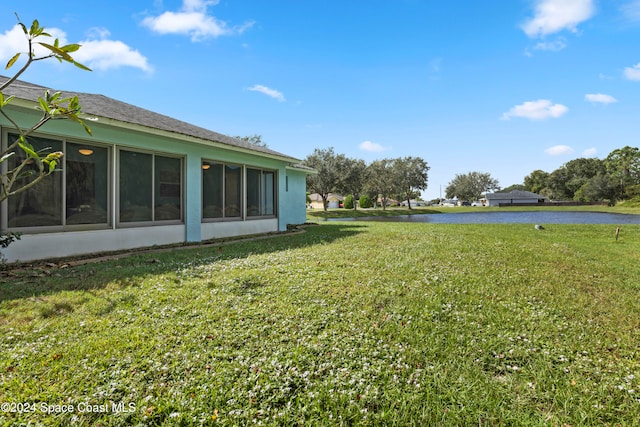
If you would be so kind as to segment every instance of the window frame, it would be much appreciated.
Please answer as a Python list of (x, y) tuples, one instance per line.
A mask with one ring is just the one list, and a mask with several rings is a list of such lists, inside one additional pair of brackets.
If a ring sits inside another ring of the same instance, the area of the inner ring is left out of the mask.
[[(28, 136), (59, 142), (61, 146), (61, 150), (64, 154), (58, 167), (54, 174), (61, 173), (60, 181), (60, 224), (51, 225), (16, 227), (9, 227), (9, 200), (4, 200), (0, 207), (0, 229), (11, 232), (18, 232), (26, 234), (32, 234), (67, 231), (102, 230), (112, 228), (113, 220), (112, 197), (113, 193), (112, 178), (112, 161), (113, 145), (103, 143), (36, 132)], [(106, 222), (95, 223), (67, 224), (67, 173), (69, 169), (67, 165), (69, 144), (107, 149), (106, 182), (107, 187), (105, 192), (106, 202)], [(19, 135), (15, 128), (2, 128), (0, 133), (2, 149), (8, 148), (10, 135)], [(4, 174), (8, 169), (8, 163), (3, 162), (1, 166)]]
[[(245, 190), (246, 186), (246, 169), (245, 165), (236, 163), (203, 158), (201, 162), (201, 220), (203, 223), (236, 221), (241, 221), (245, 220), (246, 214)], [(205, 193), (204, 178), (205, 170), (204, 165), (220, 165), (222, 168), (222, 181), (220, 190), (222, 195), (222, 216), (218, 217), (205, 217), (205, 210), (204, 197)], [(226, 216), (227, 207), (227, 176), (226, 172), (228, 166), (240, 168), (239, 198), (240, 206), (240, 214), (237, 216)]]
[[(263, 197), (263, 180), (266, 172), (273, 175), (272, 189), (273, 197), (272, 203), (273, 205), (273, 214), (248, 215), (248, 198), (249, 196), (248, 179), (246, 179), (247, 184), (245, 187), (245, 198), (244, 202), (246, 205), (247, 217), (246, 215), (247, 220), (261, 219), (278, 218), (278, 171), (274, 169), (246, 166), (245, 169), (247, 174), (250, 169), (252, 170), (259, 171), (260, 180), (258, 188), (258, 198), (261, 204), (262, 203)], [(260, 210), (264, 207), (260, 204)]]
[[(119, 229), (163, 225), (184, 224), (185, 219), (185, 156), (151, 150), (139, 149), (126, 146), (117, 146), (115, 149), (115, 159), (116, 165), (114, 177), (115, 187), (116, 187), (114, 201), (115, 226)], [(121, 218), (121, 185), (120, 180), (121, 176), (122, 164), (120, 160), (120, 154), (124, 151), (135, 153), (147, 154), (151, 156), (151, 185), (149, 189), (151, 196), (151, 220), (122, 222)], [(180, 219), (158, 220), (155, 219), (156, 215), (156, 189), (155, 185), (156, 179), (156, 156), (166, 157), (180, 160)]]

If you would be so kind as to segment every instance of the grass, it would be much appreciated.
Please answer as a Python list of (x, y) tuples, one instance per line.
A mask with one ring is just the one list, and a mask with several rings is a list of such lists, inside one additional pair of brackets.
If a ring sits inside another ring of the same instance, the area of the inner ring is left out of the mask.
[(380, 208), (356, 209), (331, 208), (324, 211), (322, 209), (308, 210), (307, 215), (309, 220), (314, 221), (323, 220), (329, 218), (350, 218), (373, 217), (428, 214), (451, 213), (486, 212), (523, 211), (577, 211), (608, 212), (626, 214), (640, 214), (640, 207), (621, 204), (620, 206), (612, 207), (600, 205), (564, 206), (551, 207), (547, 206), (497, 207), (442, 207), (438, 206), (422, 207), (414, 207), (411, 209), (404, 207), (390, 207), (384, 210)]
[(529, 225), (469, 225), (414, 223), (368, 223), (350, 221), (309, 226), (306, 233), (261, 240), (151, 254), (137, 253), (122, 259), (83, 265), (52, 264), (6, 271), (0, 284), (0, 404), (0, 425), (94, 426), (129, 425), (312, 425), (639, 425), (640, 413), (640, 226), (624, 225), (616, 242), (612, 225), (552, 225), (540, 232)]

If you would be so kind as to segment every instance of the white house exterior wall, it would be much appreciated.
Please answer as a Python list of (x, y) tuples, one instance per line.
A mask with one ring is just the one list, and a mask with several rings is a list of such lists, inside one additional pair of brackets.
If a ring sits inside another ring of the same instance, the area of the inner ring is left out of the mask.
[(278, 231), (278, 221), (277, 217), (272, 219), (253, 220), (243, 221), (228, 221), (208, 223), (203, 223), (201, 232), (202, 236), (202, 240), (206, 240), (236, 236), (241, 235), (247, 235), (265, 233)]
[(3, 252), (8, 262), (15, 262), (58, 257), (74, 256), (99, 252), (117, 251), (157, 245), (164, 245), (184, 242), (185, 230), (184, 224), (117, 229), (57, 232), (50, 233), (24, 234), (19, 241), (13, 242), (8, 249)]

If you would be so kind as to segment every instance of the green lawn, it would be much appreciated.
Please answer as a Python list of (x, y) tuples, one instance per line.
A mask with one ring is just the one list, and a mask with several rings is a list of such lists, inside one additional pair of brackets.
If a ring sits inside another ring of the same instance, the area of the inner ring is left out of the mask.
[(409, 215), (451, 213), (488, 212), (521, 211), (581, 211), (604, 212), (627, 214), (640, 214), (640, 207), (634, 206), (626, 206), (624, 204), (614, 207), (595, 205), (569, 206), (558, 206), (552, 207), (546, 206), (506, 207), (442, 207), (438, 206), (420, 207), (413, 207), (411, 210), (406, 207), (390, 207), (384, 210), (380, 208), (356, 209), (331, 208), (324, 211), (321, 209), (311, 209), (307, 211), (307, 216), (310, 221), (323, 220), (329, 218), (348, 218), (367, 217), (386, 216)]
[(162, 253), (136, 254), (123, 259), (79, 265), (49, 264), (3, 272), (0, 289), (0, 425), (92, 426), (129, 425), (399, 425), (639, 425), (640, 413), (640, 226), (622, 225), (619, 240), (614, 239), (615, 225), (550, 225), (540, 232), (531, 225), (457, 225), (418, 223), (331, 222), (308, 227), (305, 233)]

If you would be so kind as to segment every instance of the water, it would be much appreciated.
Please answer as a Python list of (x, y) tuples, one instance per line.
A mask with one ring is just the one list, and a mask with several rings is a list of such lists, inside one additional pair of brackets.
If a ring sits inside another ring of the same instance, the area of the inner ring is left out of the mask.
[(507, 211), (503, 212), (479, 212), (457, 213), (426, 214), (412, 215), (339, 219), (328, 219), (328, 221), (354, 221), (419, 222), (455, 224), (479, 224), (500, 223), (543, 224), (640, 224), (640, 215), (598, 212), (546, 211), (532, 211), (520, 212)]

